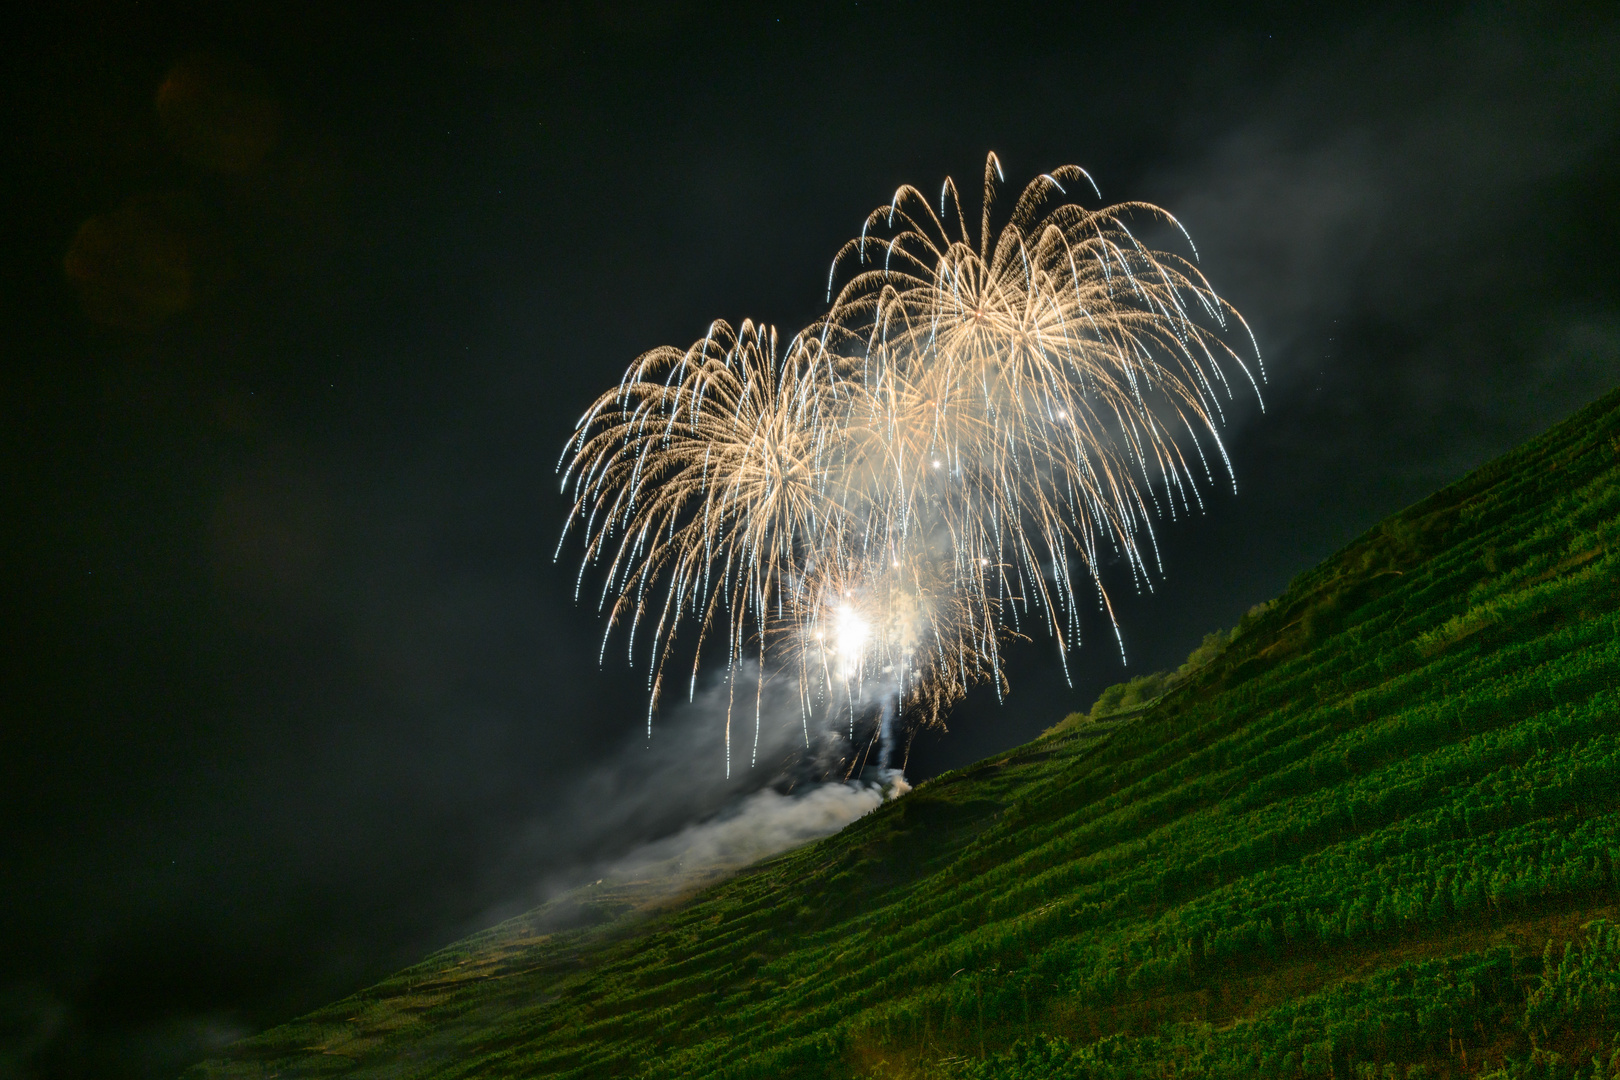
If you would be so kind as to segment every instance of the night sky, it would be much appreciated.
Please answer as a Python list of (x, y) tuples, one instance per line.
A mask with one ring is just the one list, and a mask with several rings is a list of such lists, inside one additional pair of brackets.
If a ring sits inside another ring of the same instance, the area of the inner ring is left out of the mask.
[(799, 327), (819, 313), (830, 256), (903, 181), (934, 192), (947, 174), (975, 194), (987, 150), (999, 154), (1013, 187), (1066, 162), (1085, 166), (1110, 202), (1142, 198), (1171, 209), (1193, 234), (1211, 282), (1254, 326), (1268, 372), (1264, 411), (1240, 400), (1225, 429), (1239, 492), (1213, 490), (1206, 515), (1160, 528), (1167, 574), (1143, 597), (1114, 569), (1127, 669), (1101, 620), (1088, 625), (1069, 688), (1046, 639), (1014, 650), (1006, 706), (980, 692), (911, 749), (913, 781), (1027, 740), (1119, 679), (1175, 664), (1202, 639), (1373, 524), (1620, 384), (1620, 21), (1615, 4), (1346, 7), (1110, 4), (1041, 11), (907, 2), (723, 8), (481, 0), (374, 18), (337, 5), (42, 4), (7, 36), (4, 345), (0, 366), (0, 626), (0, 1076), (169, 1076), (216, 1046), (321, 1004), (545, 896), (575, 869), (673, 829), (769, 772), (724, 785), (715, 726), (688, 722), (676, 753), (644, 741), (645, 674), (595, 662), (601, 622), (572, 599), (575, 553), (551, 561), (565, 509), (552, 469), (577, 415), (644, 349), (698, 339), (715, 317)]

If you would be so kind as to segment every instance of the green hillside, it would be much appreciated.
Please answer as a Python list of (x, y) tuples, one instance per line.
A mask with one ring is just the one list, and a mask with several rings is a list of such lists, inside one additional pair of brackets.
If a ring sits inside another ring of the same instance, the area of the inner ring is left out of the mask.
[[(662, 909), (623, 888), (597, 888), (475, 936), (352, 998), (235, 1046), (188, 1077), (1137, 1077), (1387, 1077), (1620, 1075), (1620, 938), (1615, 871), (1620, 833), (1620, 392), (1515, 452), (1378, 526), (1309, 573), (1155, 691), (1151, 705), (1067, 720), (1035, 743), (927, 783), (827, 839), (756, 866)], [(566, 913), (576, 928), (547, 932)]]

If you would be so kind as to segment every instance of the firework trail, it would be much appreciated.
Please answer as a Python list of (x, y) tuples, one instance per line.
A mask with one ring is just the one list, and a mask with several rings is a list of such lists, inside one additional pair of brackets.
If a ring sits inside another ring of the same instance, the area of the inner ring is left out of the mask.
[(975, 682), (1006, 686), (1000, 658), (1005, 639), (1044, 628), (1063, 659), (1078, 644), (1082, 596), (1113, 616), (1099, 573), (1105, 559), (1122, 556), (1141, 588), (1160, 570), (1152, 520), (1201, 507), (1200, 487), (1233, 474), (1217, 433), (1234, 368), (1258, 397), (1257, 375), (1221, 336), (1245, 324), (1188, 259), (1146, 247), (1136, 233), (1173, 226), (1195, 249), (1171, 214), (1142, 202), (1091, 210), (1056, 198), (1091, 179), (1074, 165), (1041, 176), (1024, 189), (999, 233), (989, 230), (1001, 165), (990, 155), (976, 240), (953, 182), (946, 180), (936, 206), (909, 185), (872, 213), (831, 264), (827, 313), (780, 348), (774, 328), (717, 322), (689, 349), (659, 348), (642, 356), (581, 418), (560, 465), (574, 504), (568, 526), (584, 533), (580, 587), (591, 565), (607, 566), (599, 601), (609, 626), (628, 624), (625, 646), (633, 663), (643, 641), (653, 713), (682, 622), (695, 626), (689, 694), (706, 640), (721, 633), (733, 669), (747, 655), (796, 673), (805, 718), (819, 707), (847, 710), (852, 740), (856, 714), (880, 701), (886, 719), (904, 714), (932, 723)]

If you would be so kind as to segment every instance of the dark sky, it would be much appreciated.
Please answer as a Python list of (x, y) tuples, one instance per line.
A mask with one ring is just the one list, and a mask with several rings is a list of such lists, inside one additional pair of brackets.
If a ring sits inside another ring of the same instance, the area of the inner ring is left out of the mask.
[(1028, 739), (1121, 677), (1165, 666), (1383, 516), (1535, 433), (1620, 382), (1619, 24), (1615, 4), (1575, 6), (1064, 5), (1054, 11), (893, 2), (729, 8), (480, 1), (363, 18), (343, 5), (44, 4), (8, 41), (3, 369), (0, 373), (0, 671), (0, 1076), (168, 1076), (215, 1045), (336, 997), (534, 899), (570, 867), (676, 825), (718, 792), (713, 730), (693, 729), (702, 753), (631, 807), (622, 765), (641, 751), (642, 675), (595, 664), (599, 622), (572, 602), (573, 568), (550, 559), (564, 510), (552, 469), (575, 416), (645, 348), (693, 341), (715, 317), (799, 326), (817, 314), (831, 254), (902, 181), (933, 191), (950, 174), (973, 190), (989, 149), (1015, 185), (1066, 162), (1086, 166), (1108, 200), (1147, 199), (1171, 209), (1191, 230), (1212, 283), (1249, 318), (1267, 363), (1266, 411), (1241, 405), (1226, 428), (1240, 492), (1214, 492), (1206, 516), (1161, 527), (1167, 575), (1146, 598), (1115, 582), (1130, 667), (1122, 670), (1106, 625), (1089, 625), (1070, 690), (1044, 641), (1015, 652), (1008, 705), (980, 693), (912, 751), (914, 780)]

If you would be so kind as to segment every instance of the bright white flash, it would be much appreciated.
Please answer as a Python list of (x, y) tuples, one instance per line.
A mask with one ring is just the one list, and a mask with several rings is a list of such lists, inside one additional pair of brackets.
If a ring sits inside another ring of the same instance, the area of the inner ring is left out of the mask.
[(863, 652), (870, 635), (870, 627), (849, 605), (840, 605), (836, 611), (835, 634), (835, 645), (837, 653), (849, 661), (857, 660)]

